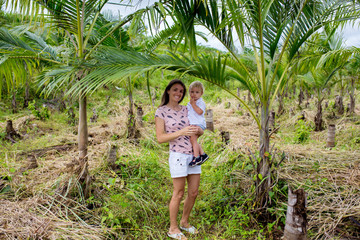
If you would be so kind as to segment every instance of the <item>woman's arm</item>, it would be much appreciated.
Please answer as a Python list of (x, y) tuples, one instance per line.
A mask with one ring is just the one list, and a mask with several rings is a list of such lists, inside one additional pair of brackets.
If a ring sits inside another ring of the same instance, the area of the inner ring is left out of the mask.
[(165, 124), (164, 120), (158, 117), (155, 117), (156, 134), (158, 142), (161, 143), (169, 142), (170, 141), (179, 137), (183, 135), (186, 136), (188, 136), (196, 134), (198, 131), (198, 127), (196, 126), (188, 126), (184, 128), (173, 133), (166, 133), (165, 130)]

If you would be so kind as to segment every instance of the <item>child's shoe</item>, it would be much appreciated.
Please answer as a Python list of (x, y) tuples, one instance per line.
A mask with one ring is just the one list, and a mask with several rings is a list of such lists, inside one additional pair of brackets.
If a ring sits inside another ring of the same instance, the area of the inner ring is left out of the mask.
[(197, 165), (201, 165), (202, 164), (209, 159), (209, 156), (205, 153), (200, 155), (201, 160), (199, 164)]
[(201, 160), (201, 156), (195, 157), (194, 155), (193, 159), (189, 164), (190, 167), (193, 167), (200, 164)]

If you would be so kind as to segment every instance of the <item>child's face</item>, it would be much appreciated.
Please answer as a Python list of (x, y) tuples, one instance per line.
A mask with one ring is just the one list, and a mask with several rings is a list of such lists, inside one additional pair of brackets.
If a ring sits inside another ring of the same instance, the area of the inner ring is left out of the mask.
[(202, 88), (194, 87), (190, 90), (190, 95), (191, 99), (194, 99), (196, 101), (201, 97), (203, 93), (201, 89)]

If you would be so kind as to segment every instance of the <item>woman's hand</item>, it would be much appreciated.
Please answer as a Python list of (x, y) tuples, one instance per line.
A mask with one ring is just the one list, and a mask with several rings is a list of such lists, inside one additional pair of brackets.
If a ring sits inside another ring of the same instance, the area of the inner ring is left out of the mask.
[(189, 136), (197, 134), (198, 130), (198, 126), (191, 125), (189, 126), (188, 126), (184, 128), (181, 131), (180, 129), (180, 134), (185, 136)]

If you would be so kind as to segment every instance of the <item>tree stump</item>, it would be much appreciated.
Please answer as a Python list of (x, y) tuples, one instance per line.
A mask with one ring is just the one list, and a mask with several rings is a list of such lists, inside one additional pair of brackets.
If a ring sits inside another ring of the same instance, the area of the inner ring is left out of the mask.
[(141, 106), (135, 105), (137, 109), (137, 120), (136, 120), (139, 126), (142, 127), (143, 127), (143, 119), (142, 121), (143, 115), (143, 110)]
[(231, 106), (231, 102), (227, 102), (225, 106), (225, 109), (229, 109)]
[(290, 116), (294, 116), (295, 114), (293, 108), (291, 107), (289, 111)]
[(90, 117), (90, 122), (93, 123), (97, 122), (98, 114), (97, 116), (96, 110), (97, 109), (93, 108), (93, 114), (91, 118)]
[(267, 121), (269, 121), (268, 125), (269, 127), (269, 131), (270, 131), (274, 128), (275, 124), (275, 117), (276, 115), (274, 110), (271, 110), (269, 116), (269, 120)]
[(283, 240), (306, 240), (307, 230), (307, 224), (306, 203), (306, 194), (304, 190), (300, 189), (292, 191), (289, 185), (288, 192), (288, 203), (284, 233)]
[(230, 139), (230, 133), (227, 131), (221, 131), (222, 141), (224, 143), (227, 145), (229, 143)]
[(5, 138), (9, 140), (13, 143), (17, 142), (14, 140), (17, 138), (21, 139), (21, 135), (15, 131), (15, 128), (14, 130), (12, 120), (7, 120), (6, 131), (6, 133)]
[(241, 109), (241, 105), (240, 102), (237, 106), (237, 110), (241, 110), (242, 108)]
[(336, 128), (334, 124), (330, 124), (328, 127), (327, 143), (327, 147), (331, 148), (335, 147), (335, 132)]
[(117, 170), (116, 159), (117, 161), (117, 146), (113, 145), (110, 148), (107, 163), (108, 161), (108, 166), (113, 170)]
[(214, 131), (213, 116), (213, 114), (212, 109), (207, 109), (205, 115), (206, 124), (206, 128), (211, 131)]

